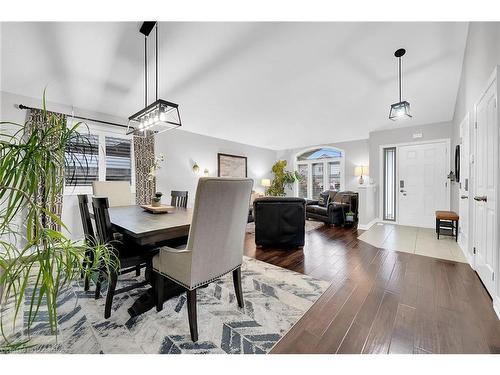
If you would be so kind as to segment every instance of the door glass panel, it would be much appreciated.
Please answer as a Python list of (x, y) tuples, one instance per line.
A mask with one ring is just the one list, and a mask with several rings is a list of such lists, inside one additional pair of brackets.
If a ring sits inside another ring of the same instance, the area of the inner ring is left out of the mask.
[(392, 147), (390, 148), (386, 148), (383, 150), (384, 160), (384, 209), (383, 216), (384, 220), (395, 221), (396, 219), (395, 209), (396, 195), (396, 148)]
[(302, 178), (299, 182), (298, 185), (298, 194), (300, 198), (307, 198), (308, 190), (308, 165), (306, 164), (304, 165), (298, 165), (298, 171)]
[(340, 190), (340, 161), (334, 161), (328, 163), (328, 177), (329, 189), (332, 190)]
[(312, 166), (312, 198), (314, 199), (318, 199), (321, 192), (324, 191), (324, 174), (323, 163), (313, 163)]

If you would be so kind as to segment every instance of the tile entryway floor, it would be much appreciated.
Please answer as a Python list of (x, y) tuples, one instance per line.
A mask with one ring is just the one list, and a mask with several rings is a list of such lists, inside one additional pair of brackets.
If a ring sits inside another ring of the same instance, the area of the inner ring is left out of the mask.
[(438, 240), (434, 229), (413, 227), (382, 223), (376, 223), (371, 228), (360, 235), (359, 239), (372, 245), (381, 248), (389, 250), (405, 252), (431, 257), (449, 260), (466, 263), (466, 260), (461, 250), (453, 237), (447, 236), (443, 236)]

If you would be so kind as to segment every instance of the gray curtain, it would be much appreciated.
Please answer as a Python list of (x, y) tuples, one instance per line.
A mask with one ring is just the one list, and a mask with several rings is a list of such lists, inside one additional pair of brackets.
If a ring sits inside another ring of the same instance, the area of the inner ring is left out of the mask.
[[(52, 184), (46, 183), (44, 179), (40, 178), (38, 185), (38, 192), (34, 198), (37, 204), (61, 218), (63, 199), (64, 177), (64, 166), (61, 165), (57, 173), (56, 180), (56, 184)], [(28, 137), (35, 131), (39, 131), (43, 132), (50, 128), (52, 125), (49, 119), (52, 117), (66, 122), (66, 115), (37, 109), (30, 109), (27, 115), (27, 121), (25, 129), (25, 136)], [(62, 230), (59, 224), (43, 213), (42, 214), (42, 223), (45, 228), (49, 228), (58, 231)], [(58, 143), (57, 137), (58, 133), (54, 132), (52, 137), (47, 137), (45, 140), (50, 147), (50, 142)], [(64, 155), (61, 156), (61, 160), (64, 156)]]
[(151, 168), (155, 163), (154, 140), (154, 136), (152, 132), (149, 132), (146, 136), (137, 134), (134, 138), (135, 177), (136, 193), (136, 204), (150, 204), (152, 196), (153, 196), (156, 190), (156, 183), (155, 178), (151, 179), (149, 175)]

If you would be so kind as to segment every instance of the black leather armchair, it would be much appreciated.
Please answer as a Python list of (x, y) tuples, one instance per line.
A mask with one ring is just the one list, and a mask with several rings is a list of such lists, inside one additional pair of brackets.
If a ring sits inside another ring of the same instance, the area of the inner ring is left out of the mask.
[(255, 221), (255, 242), (257, 246), (268, 247), (291, 248), (304, 246), (305, 238), (305, 200), (301, 198), (281, 197), (265, 197), (255, 199), (253, 212)]
[(357, 221), (358, 211), (358, 193), (349, 191), (338, 192), (334, 190), (328, 190), (320, 194), (320, 200), (307, 200), (306, 211), (306, 218), (322, 221), (326, 224), (333, 225), (342, 225), (346, 223), (345, 216), (350, 211), (354, 213), (354, 220)]

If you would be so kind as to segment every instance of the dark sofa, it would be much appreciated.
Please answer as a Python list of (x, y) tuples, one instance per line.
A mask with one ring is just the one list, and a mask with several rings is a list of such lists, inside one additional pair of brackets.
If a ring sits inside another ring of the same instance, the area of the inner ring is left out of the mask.
[(255, 223), (255, 242), (257, 246), (267, 247), (290, 248), (294, 248), (304, 246), (305, 236), (305, 200), (301, 198), (281, 197), (264, 197), (255, 199), (253, 212)]
[(330, 225), (344, 225), (346, 222), (346, 214), (350, 211), (354, 213), (354, 221), (356, 222), (358, 218), (358, 193), (350, 191), (346, 191), (338, 192), (334, 190), (328, 190), (321, 193), (319, 200), (308, 200), (306, 206), (306, 218), (321, 221)]

